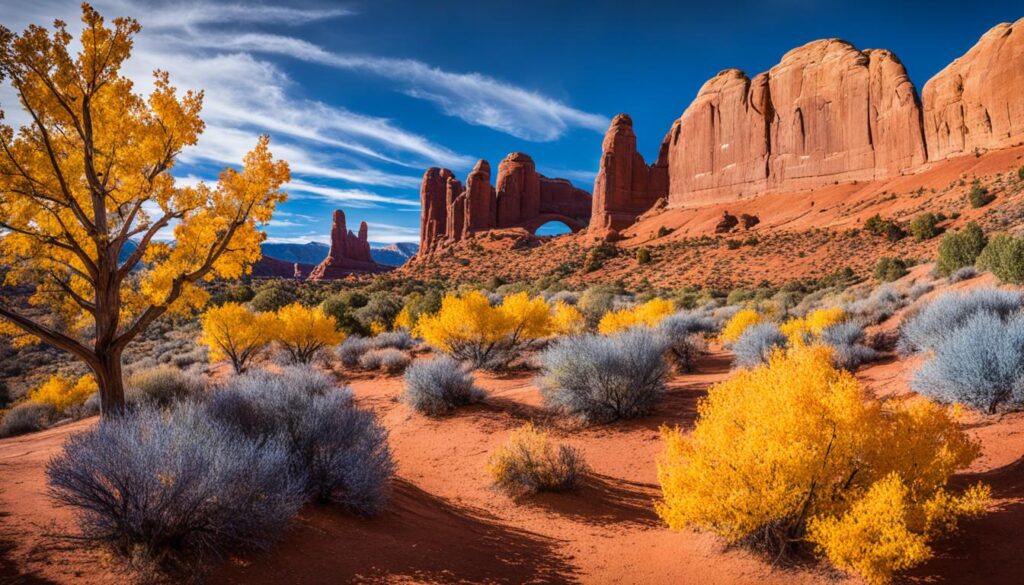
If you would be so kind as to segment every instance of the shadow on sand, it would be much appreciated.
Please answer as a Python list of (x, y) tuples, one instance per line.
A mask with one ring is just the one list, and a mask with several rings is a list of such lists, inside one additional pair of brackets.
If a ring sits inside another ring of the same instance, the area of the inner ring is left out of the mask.
[(977, 519), (961, 521), (959, 532), (934, 544), (935, 556), (931, 561), (907, 574), (902, 582), (957, 585), (1016, 585), (1024, 582), (1024, 474), (1024, 456), (1009, 465), (983, 473), (957, 475), (952, 481), (953, 487), (961, 489), (980, 481), (991, 486), (995, 509)]
[(211, 576), (210, 582), (278, 585), (331, 582), (388, 583), (397, 581), (459, 583), (578, 583), (574, 567), (556, 551), (557, 542), (547, 537), (505, 525), (486, 511), (457, 506), (399, 478), (388, 511), (378, 518), (367, 520), (355, 518), (336, 508), (315, 507), (303, 512), (297, 526), (287, 534), (283, 542), (267, 553), (225, 564)]

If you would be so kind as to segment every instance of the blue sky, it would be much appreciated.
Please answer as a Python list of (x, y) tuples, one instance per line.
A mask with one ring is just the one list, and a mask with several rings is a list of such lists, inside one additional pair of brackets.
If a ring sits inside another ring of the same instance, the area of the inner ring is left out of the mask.
[[(238, 163), (259, 132), (271, 133), (273, 152), (293, 165), (292, 195), (267, 230), (272, 242), (326, 240), (332, 208), (343, 207), (350, 222), (369, 221), (372, 242), (418, 241), (418, 183), (426, 166), (447, 166), (463, 177), (479, 157), (496, 164), (509, 151), (530, 153), (544, 174), (565, 177), (589, 191), (598, 165), (601, 139), (609, 119), (621, 110), (632, 114), (641, 150), (648, 160), (655, 155), (661, 138), (706, 80), (724, 68), (737, 67), (753, 75), (772, 66), (787, 50), (818, 38), (841, 37), (862, 48), (888, 48), (901, 57), (917, 87), (966, 50), (992, 25), (1024, 16), (1021, 2), (848, 2), (800, 0), (709, 2), (582, 1), (578, 2), (478, 2), (373, 0), (360, 2), (246, 3), (202, 1), (164, 2), (101, 0), (94, 3), (105, 16), (132, 15), (144, 25), (127, 72), (145, 92), (153, 68), (167, 69), (179, 88), (205, 88), (207, 132), (198, 146), (186, 152), (174, 174), (186, 181), (213, 179), (223, 165)], [(0, 22), (13, 29), (58, 18), (78, 23), (77, 0), (0, 0)], [(0, 86), (0, 102), (9, 120), (20, 121), (9, 89)]]

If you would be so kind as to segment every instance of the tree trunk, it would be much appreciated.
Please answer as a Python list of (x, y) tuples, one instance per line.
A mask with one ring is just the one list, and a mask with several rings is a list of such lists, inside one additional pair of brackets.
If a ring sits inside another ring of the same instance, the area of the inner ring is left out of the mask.
[(110, 351), (97, 356), (99, 362), (92, 365), (98, 384), (101, 403), (101, 416), (106, 417), (123, 411), (125, 405), (122, 372), (121, 351)]

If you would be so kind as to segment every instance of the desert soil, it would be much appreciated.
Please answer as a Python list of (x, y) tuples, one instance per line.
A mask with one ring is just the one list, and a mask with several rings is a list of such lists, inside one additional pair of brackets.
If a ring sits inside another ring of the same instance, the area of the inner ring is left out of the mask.
[[(654, 414), (641, 420), (587, 428), (572, 427), (547, 415), (530, 372), (476, 377), (489, 394), (487, 401), (440, 420), (420, 416), (395, 400), (402, 388), (401, 378), (359, 375), (347, 379), (362, 407), (373, 409), (388, 429), (398, 469), (391, 505), (381, 517), (365, 521), (328, 507), (308, 507), (273, 551), (225, 560), (208, 576), (211, 583), (262, 584), (344, 582), (391, 583), (569, 583), (834, 584), (859, 582), (817, 565), (784, 566), (739, 548), (727, 548), (713, 534), (668, 531), (652, 510), (659, 494), (654, 461), (660, 449), (660, 425), (693, 426), (697, 404), (709, 385), (728, 376), (730, 355), (718, 349), (703, 359), (697, 374), (677, 376)], [(130, 581), (107, 556), (53, 536), (75, 531), (70, 511), (55, 507), (45, 495), (44, 466), (70, 434), (91, 427), (93, 418), (38, 433), (0, 441), (0, 583), (117, 583)], [(900, 580), (909, 583), (987, 584), (1020, 583), (1024, 568), (1020, 537), (1024, 514), (1024, 412), (996, 417), (969, 415), (965, 426), (983, 444), (984, 456), (954, 480), (959, 486), (982, 480), (993, 486), (994, 501), (989, 515), (964, 523), (959, 534), (937, 544), (935, 559)], [(530, 420), (583, 451), (594, 476), (580, 493), (544, 495), (517, 503), (491, 488), (484, 467), (489, 453), (506, 439), (510, 431)], [(857, 376), (879, 395), (905, 395), (912, 364), (891, 358), (860, 371)]]

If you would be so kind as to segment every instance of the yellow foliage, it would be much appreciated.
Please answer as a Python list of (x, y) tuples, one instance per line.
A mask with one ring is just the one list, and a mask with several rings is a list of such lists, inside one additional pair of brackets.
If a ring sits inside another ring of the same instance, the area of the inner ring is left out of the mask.
[[(737, 372), (728, 380), (712, 387), (699, 406), (699, 420), (690, 436), (677, 429), (663, 429), (664, 450), (658, 460), (658, 474), (664, 496), (656, 511), (673, 529), (692, 527), (713, 530), (732, 544), (751, 535), (772, 534), (778, 542), (801, 537), (808, 525), (816, 526), (814, 541), (838, 566), (870, 577), (885, 575), (885, 563), (892, 563), (888, 573), (921, 561), (921, 549), (914, 543), (920, 536), (926, 544), (940, 525), (948, 527), (955, 516), (978, 510), (985, 494), (980, 490), (961, 498), (945, 498), (944, 490), (949, 477), (977, 457), (978, 448), (958, 426), (955, 412), (923, 399), (892, 405), (871, 399), (852, 375), (831, 366), (830, 349), (812, 344), (774, 353), (767, 366)], [(899, 478), (907, 513), (864, 521), (867, 513), (892, 500), (895, 490), (883, 484), (869, 497), (872, 486), (893, 474)], [(863, 538), (840, 547), (831, 537), (842, 538)], [(885, 539), (907, 531), (913, 534), (894, 543)], [(899, 518), (933, 518), (899, 525)], [(844, 518), (829, 523), (827, 518)]]
[(838, 568), (861, 575), (871, 584), (884, 584), (890, 582), (894, 572), (912, 567), (932, 557), (932, 551), (928, 544), (929, 538), (955, 530), (957, 518), (961, 516), (973, 517), (982, 514), (990, 496), (990, 489), (980, 484), (969, 488), (961, 497), (955, 497), (941, 489), (921, 505), (913, 501), (911, 491), (897, 473), (892, 473), (875, 483), (840, 517), (830, 516), (811, 519), (808, 526), (808, 540)]
[(843, 322), (849, 318), (846, 312), (840, 307), (818, 309), (811, 312), (803, 318), (793, 318), (782, 324), (779, 329), (787, 338), (791, 346), (801, 345), (809, 341), (813, 341), (826, 328)]
[(550, 440), (548, 434), (537, 430), (531, 423), (527, 423), (511, 433), (507, 442), (492, 453), (485, 468), (495, 484), (515, 496), (527, 495), (544, 490), (555, 491), (575, 487), (585, 471), (585, 465), (581, 457), (573, 448), (557, 445)]
[(306, 307), (297, 302), (281, 308), (277, 311), (274, 326), (274, 338), (288, 353), (294, 362), (309, 363), (321, 348), (336, 344), (344, 340), (345, 334), (336, 330), (336, 320), (327, 314), (319, 307)]
[(582, 333), (586, 325), (585, 317), (579, 309), (562, 301), (557, 301), (552, 309), (552, 325), (553, 329), (556, 334), (569, 335)]
[(202, 331), (200, 342), (210, 348), (210, 358), (214, 360), (230, 359), (236, 373), (242, 373), (250, 359), (272, 342), (276, 319), (272, 313), (255, 312), (238, 303), (226, 303), (218, 307), (213, 307), (206, 311), (201, 319)]
[[(171, 173), (179, 153), (198, 142), (205, 125), (200, 116), (203, 91), (177, 91), (166, 72), (156, 71), (149, 95), (134, 92), (137, 86), (122, 71), (141, 26), (132, 18), (118, 18), (108, 22), (88, 4), (82, 4), (80, 37), (76, 42), (65, 23), (56, 21), (52, 30), (36, 25), (17, 35), (5, 30), (0, 36), (0, 75), (17, 97), (5, 105), (29, 110), (34, 123), (17, 129), (0, 122), (0, 264), (6, 268), (4, 284), (36, 286), (28, 302), (43, 309), (27, 313), (0, 303), (0, 317), (26, 333), (19, 342), (35, 337), (66, 350), (111, 376), (111, 358), (163, 314), (189, 312), (201, 308), (209, 297), (199, 282), (242, 276), (260, 256), (260, 245), (265, 235), (256, 228), (269, 220), (276, 205), (287, 197), (279, 188), (290, 180), (288, 164), (272, 157), (267, 136), (261, 136), (237, 169), (224, 169), (215, 184), (183, 185)], [(173, 227), (175, 245), (153, 241), (159, 232)]]
[(661, 298), (656, 298), (637, 306), (610, 312), (604, 315), (598, 325), (598, 330), (603, 334), (607, 335), (633, 327), (640, 326), (654, 327), (666, 317), (672, 314), (675, 310), (672, 302)]
[[(514, 349), (524, 343), (549, 336), (557, 332), (552, 308), (540, 297), (530, 298), (526, 291), (505, 297), (501, 305), (493, 307), (483, 292), (474, 290), (461, 295), (448, 294), (443, 298), (440, 310), (435, 315), (421, 315), (416, 326), (416, 334), (435, 347), (462, 359), (468, 359), (478, 366), (489, 364), (499, 367), (505, 365), (509, 359), (514, 358)], [(496, 364), (491, 362), (498, 357), (503, 358)]]
[(410, 331), (411, 331), (416, 327), (409, 306), (404, 306), (395, 318), (393, 325), (394, 330), (404, 329)]
[(760, 323), (764, 321), (764, 317), (756, 311), (752, 309), (741, 309), (731, 318), (723, 328), (720, 337), (720, 341), (724, 344), (731, 344), (736, 342), (747, 328)]
[(51, 406), (59, 413), (63, 413), (68, 409), (83, 403), (98, 389), (95, 379), (90, 375), (83, 376), (76, 380), (60, 375), (55, 375), (41, 385), (30, 392), (28, 397), (30, 401)]
[(373, 321), (370, 325), (370, 332), (371, 336), (375, 336), (388, 331), (387, 326), (379, 321)]

